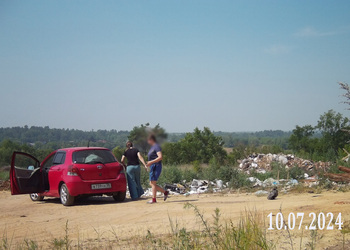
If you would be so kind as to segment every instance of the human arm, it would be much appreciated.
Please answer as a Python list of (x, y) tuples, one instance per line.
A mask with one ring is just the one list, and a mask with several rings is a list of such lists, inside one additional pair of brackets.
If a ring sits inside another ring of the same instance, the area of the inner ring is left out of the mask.
[(121, 159), (122, 166), (123, 164), (125, 167), (124, 161), (125, 163), (125, 156), (123, 155)]
[(158, 162), (162, 161), (163, 158), (162, 153), (160, 150), (158, 153), (157, 151), (157, 158), (151, 161), (148, 161), (146, 166), (149, 167), (153, 164), (157, 163)]
[(146, 163), (143, 157), (139, 151), (137, 154), (137, 155), (142, 164), (146, 167), (144, 168), (147, 168)]

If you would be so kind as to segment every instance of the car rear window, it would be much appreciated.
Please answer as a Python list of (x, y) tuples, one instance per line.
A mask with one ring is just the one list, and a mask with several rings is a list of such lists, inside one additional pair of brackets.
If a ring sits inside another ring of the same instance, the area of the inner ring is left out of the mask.
[(105, 164), (115, 162), (117, 161), (111, 152), (107, 150), (84, 150), (82, 151), (77, 151), (73, 153), (73, 163), (82, 164), (96, 164), (100, 163)]

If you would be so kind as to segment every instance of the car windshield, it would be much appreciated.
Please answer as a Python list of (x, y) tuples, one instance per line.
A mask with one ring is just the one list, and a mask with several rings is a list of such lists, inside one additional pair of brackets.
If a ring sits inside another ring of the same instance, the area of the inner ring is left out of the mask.
[(101, 164), (105, 164), (115, 162), (117, 161), (111, 152), (107, 150), (84, 150), (82, 151), (77, 151), (73, 153), (73, 163), (82, 164), (96, 164), (100, 163)]

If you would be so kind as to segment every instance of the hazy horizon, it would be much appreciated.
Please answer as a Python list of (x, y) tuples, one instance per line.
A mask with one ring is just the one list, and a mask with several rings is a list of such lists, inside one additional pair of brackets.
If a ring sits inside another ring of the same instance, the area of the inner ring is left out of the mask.
[(132, 1), (0, 1), (0, 8), (0, 127), (27, 126), (49, 126), (53, 128), (72, 128), (87, 131), (103, 129), (130, 130), (136, 125), (148, 122), (154, 125), (158, 123), (172, 133), (190, 132), (196, 127), (208, 127), (214, 131), (252, 131), (275, 130), (290, 131), (297, 125), (315, 125), (320, 115), (331, 109), (349, 116), (340, 96), (342, 92), (337, 84), (338, 80), (350, 83), (350, 1), (325, 2), (307, 1), (270, 2), (266, 1)]

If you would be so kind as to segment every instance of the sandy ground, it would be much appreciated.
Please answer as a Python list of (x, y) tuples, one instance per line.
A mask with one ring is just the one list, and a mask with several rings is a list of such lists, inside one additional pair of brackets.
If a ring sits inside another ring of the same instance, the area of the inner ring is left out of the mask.
[[(114, 237), (127, 238), (137, 235), (145, 236), (149, 229), (154, 235), (170, 233), (169, 216), (181, 226), (191, 230), (200, 230), (200, 224), (194, 214), (193, 210), (184, 209), (184, 203), (189, 202), (199, 207), (207, 219), (211, 219), (214, 209), (219, 207), (223, 220), (239, 221), (240, 214), (246, 210), (257, 211), (267, 221), (266, 215), (272, 212), (276, 214), (282, 205), (283, 214), (287, 217), (290, 212), (302, 212), (306, 213), (304, 226), (312, 220), (308, 218), (308, 213), (313, 212), (331, 212), (336, 215), (341, 211), (344, 221), (348, 222), (350, 218), (350, 193), (342, 193), (326, 192), (319, 194), (289, 194), (280, 196), (274, 201), (269, 201), (264, 197), (257, 197), (252, 194), (210, 194), (194, 195), (186, 197), (182, 196), (171, 196), (167, 202), (159, 201), (158, 204), (148, 205), (145, 198), (135, 202), (128, 200), (122, 203), (115, 203), (110, 197), (95, 197), (80, 201), (73, 207), (63, 207), (58, 199), (46, 199), (42, 202), (32, 202), (28, 195), (11, 196), (9, 192), (3, 190), (0, 194), (0, 238), (6, 235), (14, 242), (23, 241), (23, 239), (34, 239), (41, 243), (51, 239), (63, 237), (65, 233), (65, 224), (67, 220), (71, 237), (83, 240)], [(324, 237), (319, 241), (318, 248), (324, 248), (335, 245), (341, 241), (342, 235), (338, 230), (328, 231), (324, 230), (319, 233)], [(287, 235), (286, 231), (279, 232), (275, 230), (268, 232), (268, 236), (277, 241), (280, 246), (286, 245), (288, 241), (283, 236)], [(301, 238), (301, 231), (295, 230), (291, 232), (296, 245)], [(309, 240), (310, 231), (304, 231), (304, 244)]]

